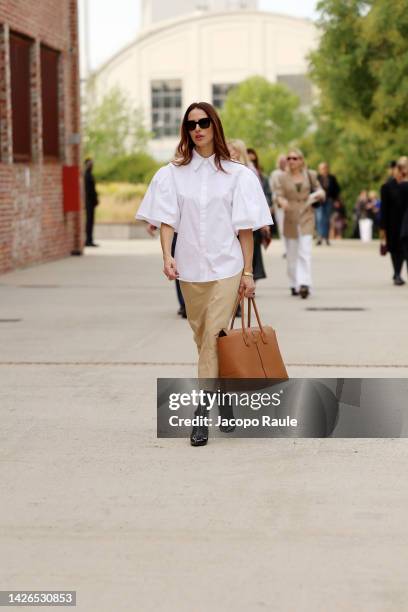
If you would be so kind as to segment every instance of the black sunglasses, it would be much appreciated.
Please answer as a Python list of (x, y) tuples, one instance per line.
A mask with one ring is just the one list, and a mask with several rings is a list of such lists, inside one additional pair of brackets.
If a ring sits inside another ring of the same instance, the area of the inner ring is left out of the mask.
[(300, 159), (298, 157), (288, 156), (287, 159), (287, 161), (296, 161)]
[(201, 119), (197, 121), (192, 120), (188, 120), (187, 119), (186, 124), (188, 131), (194, 131), (197, 124), (202, 129), (207, 129), (209, 128), (211, 123), (211, 119), (208, 117), (204, 118), (201, 118)]

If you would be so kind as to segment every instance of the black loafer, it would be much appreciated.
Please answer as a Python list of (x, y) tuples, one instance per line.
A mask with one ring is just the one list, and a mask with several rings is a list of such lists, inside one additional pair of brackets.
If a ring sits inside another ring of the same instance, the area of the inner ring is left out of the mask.
[(405, 284), (405, 281), (399, 276), (394, 279), (394, 285), (399, 286), (401, 286)]
[(205, 406), (199, 405), (194, 413), (195, 417), (200, 417), (200, 424), (193, 426), (192, 432), (190, 438), (190, 442), (192, 446), (203, 446), (207, 444), (208, 440), (208, 426), (204, 424), (204, 418), (207, 417), (208, 419), (208, 411)]
[(302, 299), (306, 299), (308, 297), (309, 293), (309, 287), (304, 285), (303, 284), (300, 288), (300, 289), (299, 293)]
[(294, 296), (298, 296), (299, 294), (299, 293), (296, 289), (292, 287), (291, 290), (291, 295)]
[(184, 307), (180, 307), (177, 313), (180, 316), (185, 319), (187, 318), (186, 308)]

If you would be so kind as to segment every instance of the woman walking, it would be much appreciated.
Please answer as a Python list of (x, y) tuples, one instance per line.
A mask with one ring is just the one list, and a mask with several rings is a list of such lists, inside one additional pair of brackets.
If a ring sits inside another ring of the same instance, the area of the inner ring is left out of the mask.
[[(177, 148), (176, 159), (159, 170), (154, 176), (135, 218), (148, 221), (160, 228), (164, 267), (163, 272), (169, 280), (179, 279), (185, 302), (187, 316), (198, 350), (198, 378), (218, 378), (217, 334), (220, 330), (228, 325), (238, 295), (252, 298), (255, 294), (252, 266), (253, 248), (253, 231), (273, 222), (268, 205), (256, 175), (248, 168), (231, 160), (220, 119), (213, 106), (206, 102), (192, 103), (186, 111), (181, 124), (181, 138)], [(208, 426), (193, 427), (190, 444), (197, 446), (206, 444), (208, 439)], [(174, 231), (179, 232), (174, 257), (170, 254)], [(204, 417), (206, 406), (199, 406), (195, 415)]]
[(291, 291), (292, 295), (300, 295), (304, 299), (308, 297), (312, 283), (311, 274), (311, 258), (313, 235), (315, 227), (315, 212), (312, 204), (325, 200), (326, 195), (317, 180), (317, 173), (306, 168), (302, 152), (297, 149), (291, 149), (287, 156), (288, 169), (281, 175), (276, 187), (276, 203), (285, 211), (283, 231), (286, 245), (287, 261), (287, 268)]
[[(269, 206), (270, 204), (262, 182), (258, 161), (255, 151), (252, 149), (249, 150), (255, 152), (256, 160), (250, 154), (242, 140), (234, 139), (227, 142), (228, 149), (232, 160), (239, 162), (250, 168), (252, 172), (256, 175), (259, 180)], [(255, 282), (266, 277), (262, 253), (262, 245), (264, 241), (270, 241), (271, 233), (269, 226), (265, 226), (253, 232), (254, 245), (252, 266), (253, 268), (253, 277)], [(240, 308), (237, 314), (240, 317)]]
[(272, 209), (273, 204), (272, 201), (272, 194), (271, 189), (268, 178), (263, 172), (263, 170), (260, 164), (258, 154), (254, 148), (247, 148), (247, 153), (249, 160), (253, 165), (259, 180), (260, 180), (262, 187), (270, 209)]

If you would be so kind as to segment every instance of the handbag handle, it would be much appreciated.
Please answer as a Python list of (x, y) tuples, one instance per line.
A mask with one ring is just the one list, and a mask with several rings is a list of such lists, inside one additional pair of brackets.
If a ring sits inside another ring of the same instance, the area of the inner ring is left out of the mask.
[(262, 340), (267, 345), (267, 341), (266, 337), (260, 318), (258, 310), (256, 305), (255, 298), (248, 298), (249, 302), (249, 309), (252, 301), (256, 317), (259, 327)]
[(230, 326), (230, 330), (232, 330), (235, 322), (236, 314), (239, 304), (241, 304), (241, 324), (243, 337), (246, 347), (250, 345), (249, 335), (245, 327), (245, 311), (244, 298), (240, 299), (242, 298), (238, 292), (236, 300), (234, 305), (233, 314)]
[[(236, 302), (235, 303), (233, 309), (233, 313), (230, 326), (230, 330), (232, 330), (234, 325), (237, 310), (239, 305), (241, 304), (241, 311), (242, 309), (242, 303), (244, 299), (243, 297), (241, 300), (240, 294), (237, 294)], [(251, 317), (251, 306), (249, 301), (248, 304), (248, 318), (247, 327), (250, 327)], [(243, 316), (240, 318), (243, 319)]]
[(241, 304), (241, 325), (245, 343), (248, 345), (248, 337), (250, 328), (251, 320), (251, 304), (253, 304), (254, 309), (260, 332), (261, 337), (264, 344), (267, 344), (267, 340), (265, 334), (260, 318), (258, 310), (254, 298), (247, 298), (248, 302), (248, 317), (247, 326), (245, 329), (245, 297), (241, 298), (242, 297), (238, 294), (234, 307), (232, 320), (231, 321), (230, 330), (233, 329), (236, 316), (237, 309), (239, 304)]

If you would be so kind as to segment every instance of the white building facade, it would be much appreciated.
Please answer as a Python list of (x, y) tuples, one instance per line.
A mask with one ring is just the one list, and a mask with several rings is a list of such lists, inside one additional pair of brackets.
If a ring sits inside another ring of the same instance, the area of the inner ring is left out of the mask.
[(260, 75), (272, 82), (284, 82), (300, 96), (303, 105), (307, 106), (311, 100), (311, 86), (307, 78), (307, 56), (317, 45), (318, 37), (315, 25), (309, 20), (254, 10), (255, 1), (199, 1), (194, 4), (202, 9), (183, 15), (186, 5), (191, 7), (192, 1), (180, 0), (170, 3), (177, 12), (177, 17), (165, 20), (160, 19), (159, 0), (143, 1), (142, 12), (143, 28), (136, 40), (104, 64), (93, 76), (93, 98), (99, 100), (111, 88), (118, 86), (127, 94), (135, 105), (143, 109), (147, 128), (155, 133), (149, 147), (152, 154), (159, 159), (170, 158), (178, 141), (179, 125), (184, 109), (193, 101), (208, 101), (220, 108), (230, 88), (252, 75)]

